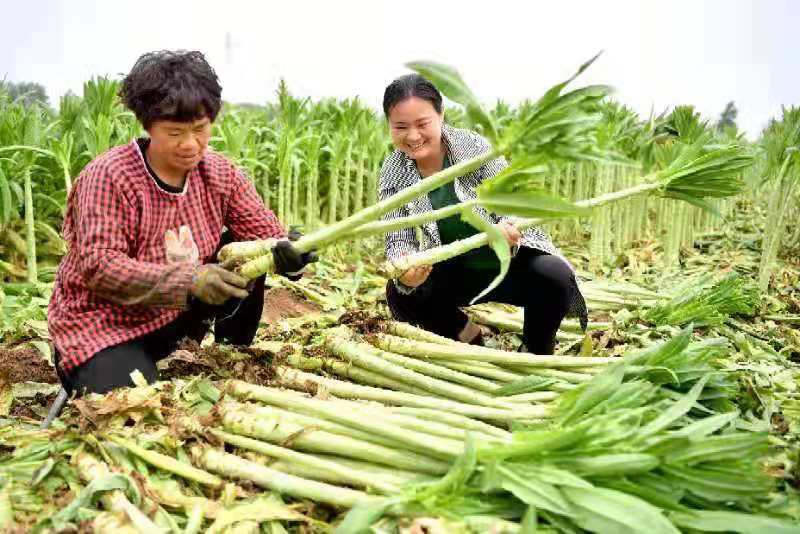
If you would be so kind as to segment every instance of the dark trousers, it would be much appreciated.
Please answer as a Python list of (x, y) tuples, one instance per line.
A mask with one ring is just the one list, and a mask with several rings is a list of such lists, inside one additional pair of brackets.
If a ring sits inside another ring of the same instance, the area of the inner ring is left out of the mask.
[[(256, 279), (248, 297), (244, 299), (230, 299), (222, 305), (214, 306), (193, 299), (188, 309), (171, 322), (157, 330), (138, 338), (101, 350), (80, 366), (65, 374), (58, 364), (59, 355), (56, 351), (56, 367), (63, 386), (68, 391), (105, 393), (121, 387), (132, 386), (130, 374), (138, 369), (149, 383), (158, 379), (157, 362), (171, 354), (185, 337), (200, 343), (213, 324), (216, 342), (237, 345), (249, 345), (254, 339), (263, 309), (265, 276)], [(231, 241), (227, 232), (221, 240), (220, 247)]]
[[(569, 308), (575, 286), (574, 275), (570, 267), (560, 258), (530, 248), (521, 248), (512, 261), (507, 275), (498, 287), (482, 298), (479, 302), (501, 302), (524, 307), (523, 341), (530, 352), (538, 354), (553, 354), (556, 333)], [(402, 294), (391, 280), (387, 286), (387, 302), (393, 316), (398, 320), (410, 323), (445, 337), (456, 339), (468, 320), (467, 315), (458, 308), (466, 305), (490, 283), (496, 272), (481, 272), (465, 269), (459, 258), (435, 265), (428, 279), (411, 293)]]

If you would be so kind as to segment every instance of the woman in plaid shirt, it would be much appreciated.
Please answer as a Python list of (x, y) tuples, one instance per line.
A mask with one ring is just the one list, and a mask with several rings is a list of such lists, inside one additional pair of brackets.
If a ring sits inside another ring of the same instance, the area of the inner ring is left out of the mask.
[[(490, 143), (477, 133), (449, 126), (443, 122), (442, 96), (433, 84), (418, 74), (410, 74), (393, 81), (385, 91), (383, 105), (395, 150), (385, 161), (381, 170), (379, 192), (381, 198), (386, 198), (445, 168), (489, 151)], [(555, 347), (555, 335), (564, 316), (570, 312), (580, 317), (584, 329), (587, 319), (586, 307), (570, 265), (559, 253), (545, 232), (537, 228), (520, 232), (510, 220), (476, 208), (477, 214), (500, 229), (515, 252), (507, 275), (501, 284), (485, 297), (483, 301), (499, 301), (524, 307), (523, 349), (538, 354), (552, 354)], [(430, 266), (414, 267), (387, 284), (387, 302), (395, 318), (415, 324), (441, 335), (462, 341), (480, 344), (482, 331), (461, 310), (490, 283), (499, 270), (499, 262), (489, 247), (484, 246), (452, 259)], [(388, 233), (386, 240), (386, 256), (391, 260), (419, 251), (470, 237), (478, 232), (455, 216), (423, 225), (418, 237), (411, 228)], [(386, 219), (412, 216), (474, 198), (476, 188), (483, 180), (493, 177), (507, 165), (502, 157), (487, 163), (480, 168), (407, 204), (387, 215)]]
[[(264, 277), (252, 283), (214, 263), (217, 250), (227, 242), (287, 236), (274, 214), (264, 207), (251, 182), (234, 164), (208, 148), (211, 127), (221, 107), (221, 88), (215, 73), (200, 52), (164, 51), (142, 55), (123, 81), (120, 95), (149, 135), (111, 149), (86, 165), (69, 196), (63, 230), (69, 251), (60, 264), (48, 313), (48, 326), (56, 348), (57, 370), (66, 390), (104, 392), (131, 384), (130, 373), (137, 369), (151, 382), (157, 378), (156, 362), (173, 351), (182, 338), (201, 340), (214, 322), (216, 340), (234, 344), (250, 344), (256, 332), (263, 307)], [(301, 255), (284, 239), (275, 252), (276, 268), (280, 273), (295, 277), (314, 256)]]

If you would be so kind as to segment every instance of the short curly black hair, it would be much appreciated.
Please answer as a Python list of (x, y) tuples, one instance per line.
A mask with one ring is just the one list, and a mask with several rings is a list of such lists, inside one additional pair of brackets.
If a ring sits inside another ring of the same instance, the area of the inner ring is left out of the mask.
[(123, 79), (119, 94), (125, 106), (129, 108), (147, 130), (157, 120), (170, 120), (180, 122), (187, 122), (199, 119), (207, 116), (213, 123), (221, 109), (221, 87), (216, 74), (200, 51), (172, 51), (164, 50), (144, 54), (138, 59), (128, 75)]

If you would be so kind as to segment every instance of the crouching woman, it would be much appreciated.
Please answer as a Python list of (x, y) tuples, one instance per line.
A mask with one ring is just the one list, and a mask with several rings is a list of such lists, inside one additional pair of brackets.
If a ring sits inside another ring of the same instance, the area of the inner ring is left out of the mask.
[[(475, 132), (451, 127), (444, 122), (442, 96), (433, 84), (418, 74), (410, 74), (394, 80), (384, 91), (383, 109), (389, 124), (394, 151), (384, 162), (380, 174), (379, 196), (386, 198), (450, 166), (488, 152), (490, 148), (488, 141)], [(570, 311), (579, 316), (584, 326), (586, 321), (586, 308), (570, 264), (561, 257), (545, 232), (537, 228), (520, 232), (508, 219), (475, 208), (481, 217), (498, 226), (515, 252), (508, 274), (500, 285), (481, 300), (516, 304), (524, 308), (523, 349), (538, 354), (552, 354), (555, 348), (555, 336), (561, 322)], [(487, 245), (452, 259), (430, 266), (413, 267), (388, 284), (386, 292), (389, 308), (396, 319), (414, 324), (448, 338), (470, 343), (480, 343), (481, 331), (460, 308), (466, 305), (490, 283), (499, 270), (499, 261)], [(502, 157), (486, 163), (480, 168), (418, 198), (387, 215), (386, 220), (416, 215), (475, 198), (476, 188), (483, 180), (493, 177), (508, 165)], [(422, 225), (419, 239), (412, 228), (388, 233), (386, 240), (386, 255), (389, 260), (470, 237), (478, 232), (456, 216)]]

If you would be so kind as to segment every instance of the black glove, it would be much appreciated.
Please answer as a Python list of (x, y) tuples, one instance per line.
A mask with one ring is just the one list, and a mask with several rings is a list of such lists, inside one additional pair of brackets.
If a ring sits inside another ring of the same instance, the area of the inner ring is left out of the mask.
[(279, 241), (272, 250), (275, 268), (276, 273), (280, 274), (294, 281), (299, 280), (302, 276), (302, 271), (305, 266), (318, 260), (316, 252), (312, 251), (305, 253), (301, 253), (294, 248), (290, 241), (296, 241), (303, 235), (296, 227), (292, 227), (288, 234), (289, 241)]

